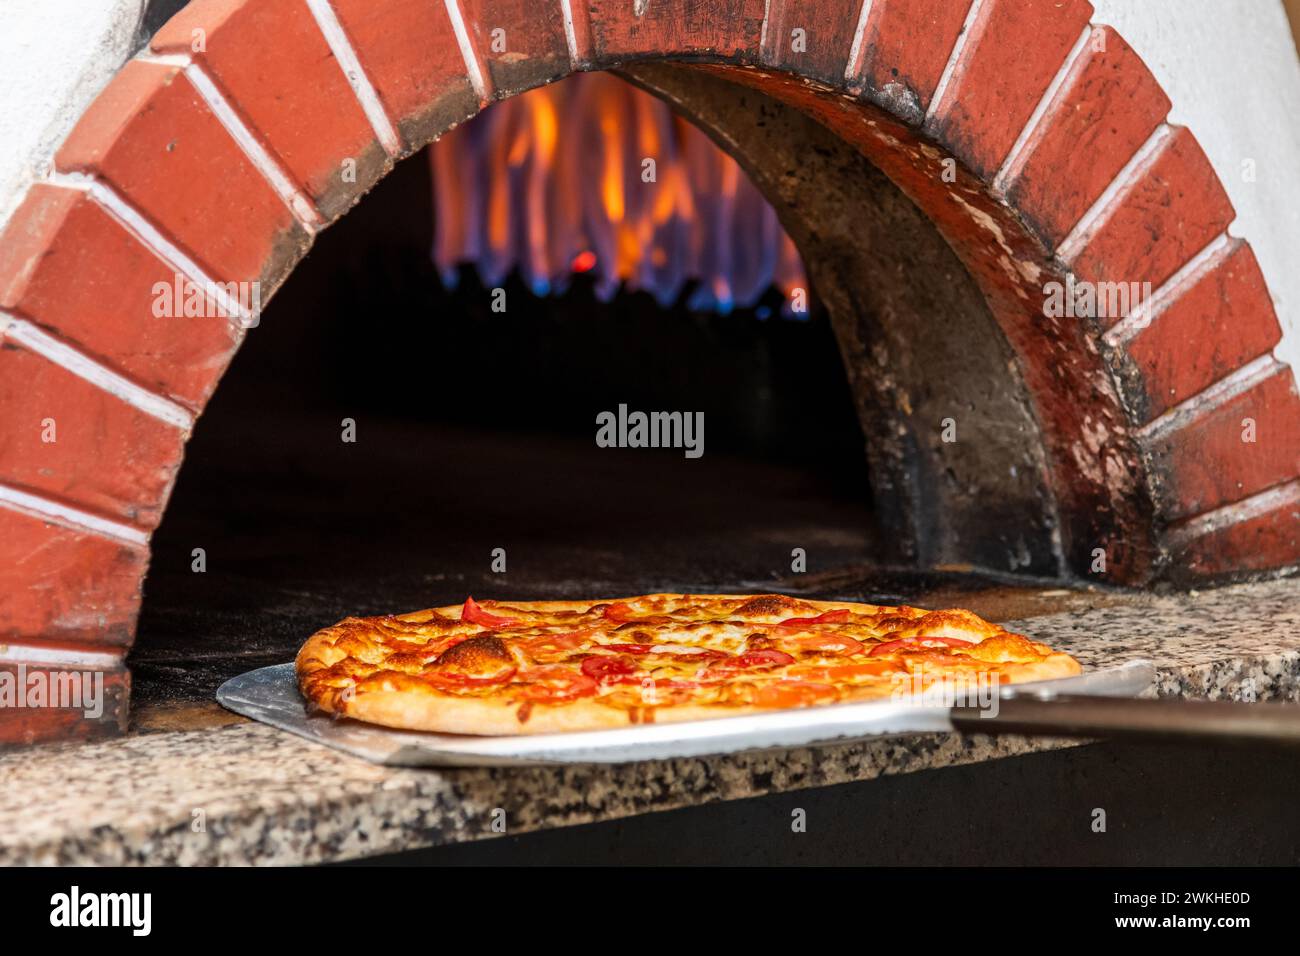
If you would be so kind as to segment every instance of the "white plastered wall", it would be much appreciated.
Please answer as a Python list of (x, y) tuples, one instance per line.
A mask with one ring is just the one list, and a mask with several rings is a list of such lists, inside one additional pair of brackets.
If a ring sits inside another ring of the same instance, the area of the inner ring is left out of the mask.
[[(1112, 25), (1140, 54), (1174, 102), (1170, 121), (1191, 128), (1213, 163), (1239, 214), (1231, 233), (1251, 241), (1272, 292), (1285, 335), (1276, 355), (1300, 370), (1300, 188), (1300, 67), (1280, 0), (1094, 0), (1096, 22)], [(31, 182), (38, 177), (82, 111), (131, 53), (146, 0), (0, 0), (0, 226), (8, 218)], [(1254, 181), (1245, 174), (1248, 160), (1253, 165)]]
[(44, 168), (86, 107), (132, 53), (146, 0), (0, 0), (0, 225), (10, 217), (31, 182), (43, 174)]

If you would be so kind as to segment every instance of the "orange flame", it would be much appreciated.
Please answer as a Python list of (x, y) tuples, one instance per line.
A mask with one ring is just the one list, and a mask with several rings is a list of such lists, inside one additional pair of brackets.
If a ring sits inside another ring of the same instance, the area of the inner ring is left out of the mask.
[(731, 158), (688, 121), (674, 115), (664, 103), (607, 73), (583, 74), (496, 104), (473, 121), (446, 135), (430, 149), (436, 204), (434, 258), (445, 280), (453, 284), (458, 263), (474, 263), (486, 285), (498, 285), (516, 268), (538, 295), (565, 288), (573, 272), (592, 273), (600, 297), (611, 298), (620, 286), (649, 291), (663, 304), (671, 304), (693, 282), (688, 307), (724, 311), (751, 307), (774, 284), (788, 298), (807, 285), (801, 259), (767, 202)]

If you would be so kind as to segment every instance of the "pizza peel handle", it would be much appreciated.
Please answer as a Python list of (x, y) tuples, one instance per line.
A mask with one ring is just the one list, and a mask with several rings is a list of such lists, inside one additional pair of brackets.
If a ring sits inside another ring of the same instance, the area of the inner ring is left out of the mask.
[(1300, 747), (1300, 705), (1280, 703), (1252, 703), (1161, 698), (1157, 699), (1045, 694), (1016, 694), (999, 699), (996, 715), (976, 705), (962, 705), (950, 709), (953, 728), (963, 733), (1008, 734), (1080, 738), (1143, 740), (1152, 742), (1247, 743)]

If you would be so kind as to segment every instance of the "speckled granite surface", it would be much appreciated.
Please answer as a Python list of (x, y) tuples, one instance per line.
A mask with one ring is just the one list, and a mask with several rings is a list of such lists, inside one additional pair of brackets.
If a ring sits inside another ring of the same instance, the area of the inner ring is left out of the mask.
[[(405, 770), (380, 768), (255, 723), (238, 723), (219, 729), (141, 734), (105, 743), (39, 748), (0, 754), (0, 863), (77, 863), (284, 864), (318, 862), (491, 836), (494, 810), (503, 809), (509, 833), (575, 824), (695, 804), (853, 781), (1008, 756), (1065, 745), (1058, 741), (928, 735), (767, 754), (572, 768)], [(1087, 667), (1148, 656), (1160, 665), (1159, 692), (1197, 696), (1300, 700), (1300, 582), (1291, 580), (1171, 597), (1152, 597), (1134, 605), (1039, 617), (1018, 625), (1019, 630), (1075, 653)]]

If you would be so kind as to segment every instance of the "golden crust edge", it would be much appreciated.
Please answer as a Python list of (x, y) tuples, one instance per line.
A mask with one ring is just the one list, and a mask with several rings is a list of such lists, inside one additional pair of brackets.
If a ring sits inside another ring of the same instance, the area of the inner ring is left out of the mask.
[[(530, 735), (611, 729), (636, 726), (625, 709), (611, 707), (587, 698), (560, 705), (534, 703), (525, 722), (518, 719), (521, 703), (500, 700), (412, 694), (395, 691), (372, 691), (341, 703), (341, 711), (324, 710), (370, 723), (406, 730), (474, 736)], [(653, 707), (653, 723), (676, 723), (775, 712), (780, 709), (745, 705), (685, 705)], [(1000, 665), (1007, 684), (1018, 684), (1072, 676), (1082, 672), (1079, 663), (1067, 654), (1056, 652), (1044, 660), (1014, 666), (1009, 674), (1006, 665)], [(880, 694), (864, 694), (844, 703), (889, 699), (893, 690), (890, 685), (879, 683)]]
[[(521, 601), (503, 600), (490, 602), (495, 606), (506, 606), (530, 611), (569, 610), (586, 611), (595, 605), (647, 600), (659, 598), (678, 599), (685, 597), (687, 593), (656, 592), (650, 594), (592, 599), (583, 601)], [(777, 595), (809, 605), (824, 611), (846, 609), (851, 610), (869, 608), (895, 607), (903, 605), (876, 605), (863, 602), (829, 601), (795, 597), (791, 595)], [(748, 601), (762, 594), (745, 594), (689, 592), (691, 598)], [(406, 612), (395, 616), (401, 618), (434, 612), (441, 614), (458, 613), (463, 605), (457, 604)], [(486, 600), (478, 603), (486, 604)]]

